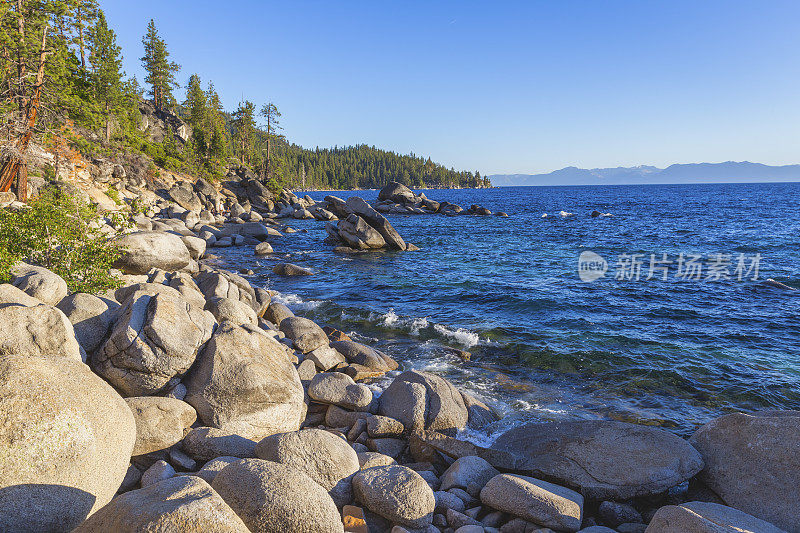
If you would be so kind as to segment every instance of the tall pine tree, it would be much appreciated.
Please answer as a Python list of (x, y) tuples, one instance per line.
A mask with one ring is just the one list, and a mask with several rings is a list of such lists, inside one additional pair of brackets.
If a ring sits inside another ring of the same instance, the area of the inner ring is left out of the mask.
[(169, 60), (169, 53), (164, 40), (159, 35), (153, 19), (148, 24), (147, 34), (142, 38), (145, 54), (141, 59), (146, 72), (145, 82), (150, 85), (150, 94), (153, 98), (157, 110), (163, 112), (173, 105), (174, 101), (172, 90), (178, 86), (175, 79), (175, 75), (180, 69), (180, 65)]
[(122, 91), (122, 76), (121, 67), (122, 63), (121, 48), (117, 45), (115, 32), (109, 28), (105, 17), (101, 10), (92, 33), (92, 44), (90, 58), (92, 68), (91, 79), (95, 94), (103, 110), (105, 121), (105, 142), (109, 143), (111, 136), (111, 119), (113, 113), (121, 102), (123, 96)]

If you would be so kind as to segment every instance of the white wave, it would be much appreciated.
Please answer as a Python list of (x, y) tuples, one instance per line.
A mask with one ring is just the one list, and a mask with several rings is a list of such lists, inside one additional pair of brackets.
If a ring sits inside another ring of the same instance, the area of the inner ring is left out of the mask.
[(410, 332), (413, 335), (418, 337), (420, 330), (429, 327), (429, 321), (425, 318), (416, 318), (411, 321)]
[(382, 323), (384, 326), (391, 327), (398, 325), (400, 323), (400, 319), (398, 315), (392, 310), (382, 315)]
[(277, 293), (272, 296), (271, 301), (285, 305), (294, 311), (306, 311), (315, 309), (320, 306), (323, 302), (319, 300), (312, 300), (304, 301), (299, 295), (291, 293), (285, 294)]
[(480, 342), (480, 338), (478, 334), (462, 328), (450, 329), (442, 325), (436, 324), (433, 329), (440, 334), (449, 338), (467, 347), (472, 347), (476, 345)]

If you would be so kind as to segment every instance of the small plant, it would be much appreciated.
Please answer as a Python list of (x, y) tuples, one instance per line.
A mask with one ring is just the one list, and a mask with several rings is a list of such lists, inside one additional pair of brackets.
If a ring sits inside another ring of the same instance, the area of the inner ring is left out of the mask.
[(112, 187), (107, 189), (106, 194), (106, 195), (118, 205), (122, 205), (122, 201), (118, 190)]
[(96, 208), (88, 205), (55, 187), (49, 187), (29, 204), (29, 208), (15, 211), (0, 209), (0, 281), (7, 282), (12, 277), (11, 269), (18, 260), (40, 265), (51, 270), (63, 278), (71, 291), (93, 293), (119, 287), (121, 282), (109, 272), (120, 253), (116, 246), (101, 233), (95, 223), (98, 217)]

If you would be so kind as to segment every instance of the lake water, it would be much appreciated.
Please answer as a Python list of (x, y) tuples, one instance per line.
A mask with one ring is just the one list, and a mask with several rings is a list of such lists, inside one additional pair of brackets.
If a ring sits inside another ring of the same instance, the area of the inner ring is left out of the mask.
[[(566, 418), (606, 418), (663, 426), (685, 436), (706, 420), (732, 410), (800, 409), (800, 292), (770, 288), (759, 283), (769, 277), (800, 289), (800, 184), (736, 184), (511, 188), (424, 191), (430, 199), (505, 211), (510, 217), (387, 216), (403, 237), (421, 248), (418, 252), (335, 255), (326, 244), (323, 221), (289, 221), (300, 233), (271, 241), (276, 252), (274, 258), (255, 258), (250, 247), (220, 251), (232, 268), (250, 268), (257, 272), (250, 281), (282, 293), (281, 299), (299, 314), (339, 328), (357, 340), (388, 352), (404, 366), (439, 373), (480, 397), (506, 416), (486, 432), (497, 432), (521, 421)], [(608, 272), (594, 281), (582, 282), (578, 269), (579, 255), (587, 250), (608, 261)], [(314, 269), (316, 276), (283, 279), (270, 273), (275, 262), (288, 261)], [(378, 196), (376, 191), (333, 193), (343, 198), (356, 194), (371, 202)], [(462, 362), (448, 347), (470, 351), (472, 361)], [(613, 216), (591, 218), (593, 209)], [(309, 194), (320, 201), (328, 193)]]

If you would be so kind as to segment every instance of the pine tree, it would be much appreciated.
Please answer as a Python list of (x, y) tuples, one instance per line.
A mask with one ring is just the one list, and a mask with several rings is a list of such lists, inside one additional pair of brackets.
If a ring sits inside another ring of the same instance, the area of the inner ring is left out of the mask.
[(210, 125), (208, 119), (209, 114), (207, 97), (201, 86), (201, 82), (198, 74), (193, 74), (189, 79), (187, 86), (187, 93), (183, 106), (187, 121), (192, 129), (191, 147), (195, 155), (205, 161), (208, 155), (210, 131)]
[(242, 165), (250, 165), (253, 158), (253, 152), (255, 137), (256, 125), (254, 116), (255, 114), (255, 104), (249, 101), (244, 101), (239, 104), (239, 106), (232, 116), (231, 124), (233, 132), (234, 152), (239, 158)]
[(265, 129), (267, 147), (266, 156), (266, 167), (264, 175), (269, 180), (273, 169), (271, 165), (271, 147), (274, 142), (280, 139), (284, 139), (283, 135), (276, 133), (282, 129), (279, 121), (281, 114), (274, 103), (270, 102), (262, 107), (260, 114), (265, 120)]
[(92, 46), (90, 56), (92, 71), (91, 79), (93, 83), (94, 92), (104, 111), (105, 119), (105, 139), (106, 143), (110, 142), (111, 132), (111, 120), (112, 114), (120, 104), (123, 98), (122, 89), (122, 76), (121, 67), (122, 63), (121, 48), (117, 45), (115, 32), (109, 28), (105, 17), (101, 10), (98, 15), (97, 22), (92, 32)]
[(147, 34), (142, 38), (145, 54), (141, 59), (147, 74), (145, 81), (151, 88), (149, 93), (153, 98), (157, 111), (165, 112), (175, 101), (171, 90), (179, 86), (175, 80), (175, 75), (180, 69), (180, 65), (169, 60), (169, 53), (164, 40), (159, 35), (153, 19), (148, 24)]

